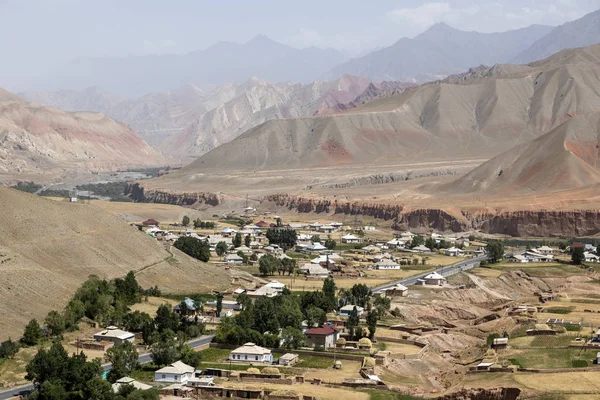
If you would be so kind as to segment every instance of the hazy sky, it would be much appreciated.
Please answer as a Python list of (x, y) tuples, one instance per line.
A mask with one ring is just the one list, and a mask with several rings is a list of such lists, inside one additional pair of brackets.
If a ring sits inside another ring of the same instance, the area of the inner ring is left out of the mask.
[(332, 47), (354, 54), (370, 49), (391, 44), (403, 36), (413, 37), (434, 23), (443, 21), (459, 29), (486, 32), (504, 31), (534, 24), (558, 25), (600, 8), (600, 0), (448, 0), (444, 1), (392, 0), (234, 0), (0, 0), (0, 44), (3, 54), (0, 70), (0, 85), (7, 84), (6, 80), (40, 73), (47, 68), (83, 56), (125, 56), (131, 54), (183, 53), (205, 48), (219, 41), (245, 42), (257, 34), (264, 34), (277, 41), (298, 47), (311, 46)]

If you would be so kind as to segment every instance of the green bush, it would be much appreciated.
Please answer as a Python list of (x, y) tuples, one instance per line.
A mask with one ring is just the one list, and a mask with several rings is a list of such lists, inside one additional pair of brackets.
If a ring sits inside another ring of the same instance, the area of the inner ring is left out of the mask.
[(575, 368), (583, 368), (588, 367), (589, 364), (587, 360), (572, 360), (572, 367)]
[(563, 307), (551, 307), (546, 309), (546, 312), (550, 313), (559, 314), (568, 314), (572, 312), (573, 311), (571, 308)]
[(565, 325), (564, 327), (566, 331), (579, 332), (581, 330), (581, 326), (577, 325)]

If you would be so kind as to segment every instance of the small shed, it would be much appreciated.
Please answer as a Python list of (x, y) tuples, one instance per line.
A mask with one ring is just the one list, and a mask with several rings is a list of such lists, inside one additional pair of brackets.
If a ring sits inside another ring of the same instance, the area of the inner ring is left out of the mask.
[(299, 358), (298, 354), (288, 353), (287, 353), (278, 358), (278, 365), (289, 366), (296, 364), (299, 360)]

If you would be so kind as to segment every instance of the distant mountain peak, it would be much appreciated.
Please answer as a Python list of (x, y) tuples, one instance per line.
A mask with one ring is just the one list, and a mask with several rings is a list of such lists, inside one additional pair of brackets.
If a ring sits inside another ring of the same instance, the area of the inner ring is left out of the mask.
[(259, 34), (248, 41), (246, 44), (269, 44), (278, 43), (273, 40), (267, 36), (263, 34)]

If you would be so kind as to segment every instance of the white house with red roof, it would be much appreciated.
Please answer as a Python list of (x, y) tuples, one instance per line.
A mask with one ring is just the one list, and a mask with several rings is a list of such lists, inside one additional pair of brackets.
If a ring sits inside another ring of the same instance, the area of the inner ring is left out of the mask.
[(322, 327), (318, 327), (309, 329), (304, 332), (306, 339), (306, 346), (311, 347), (321, 346), (326, 349), (334, 346), (339, 336), (339, 332), (333, 327), (326, 323)]

